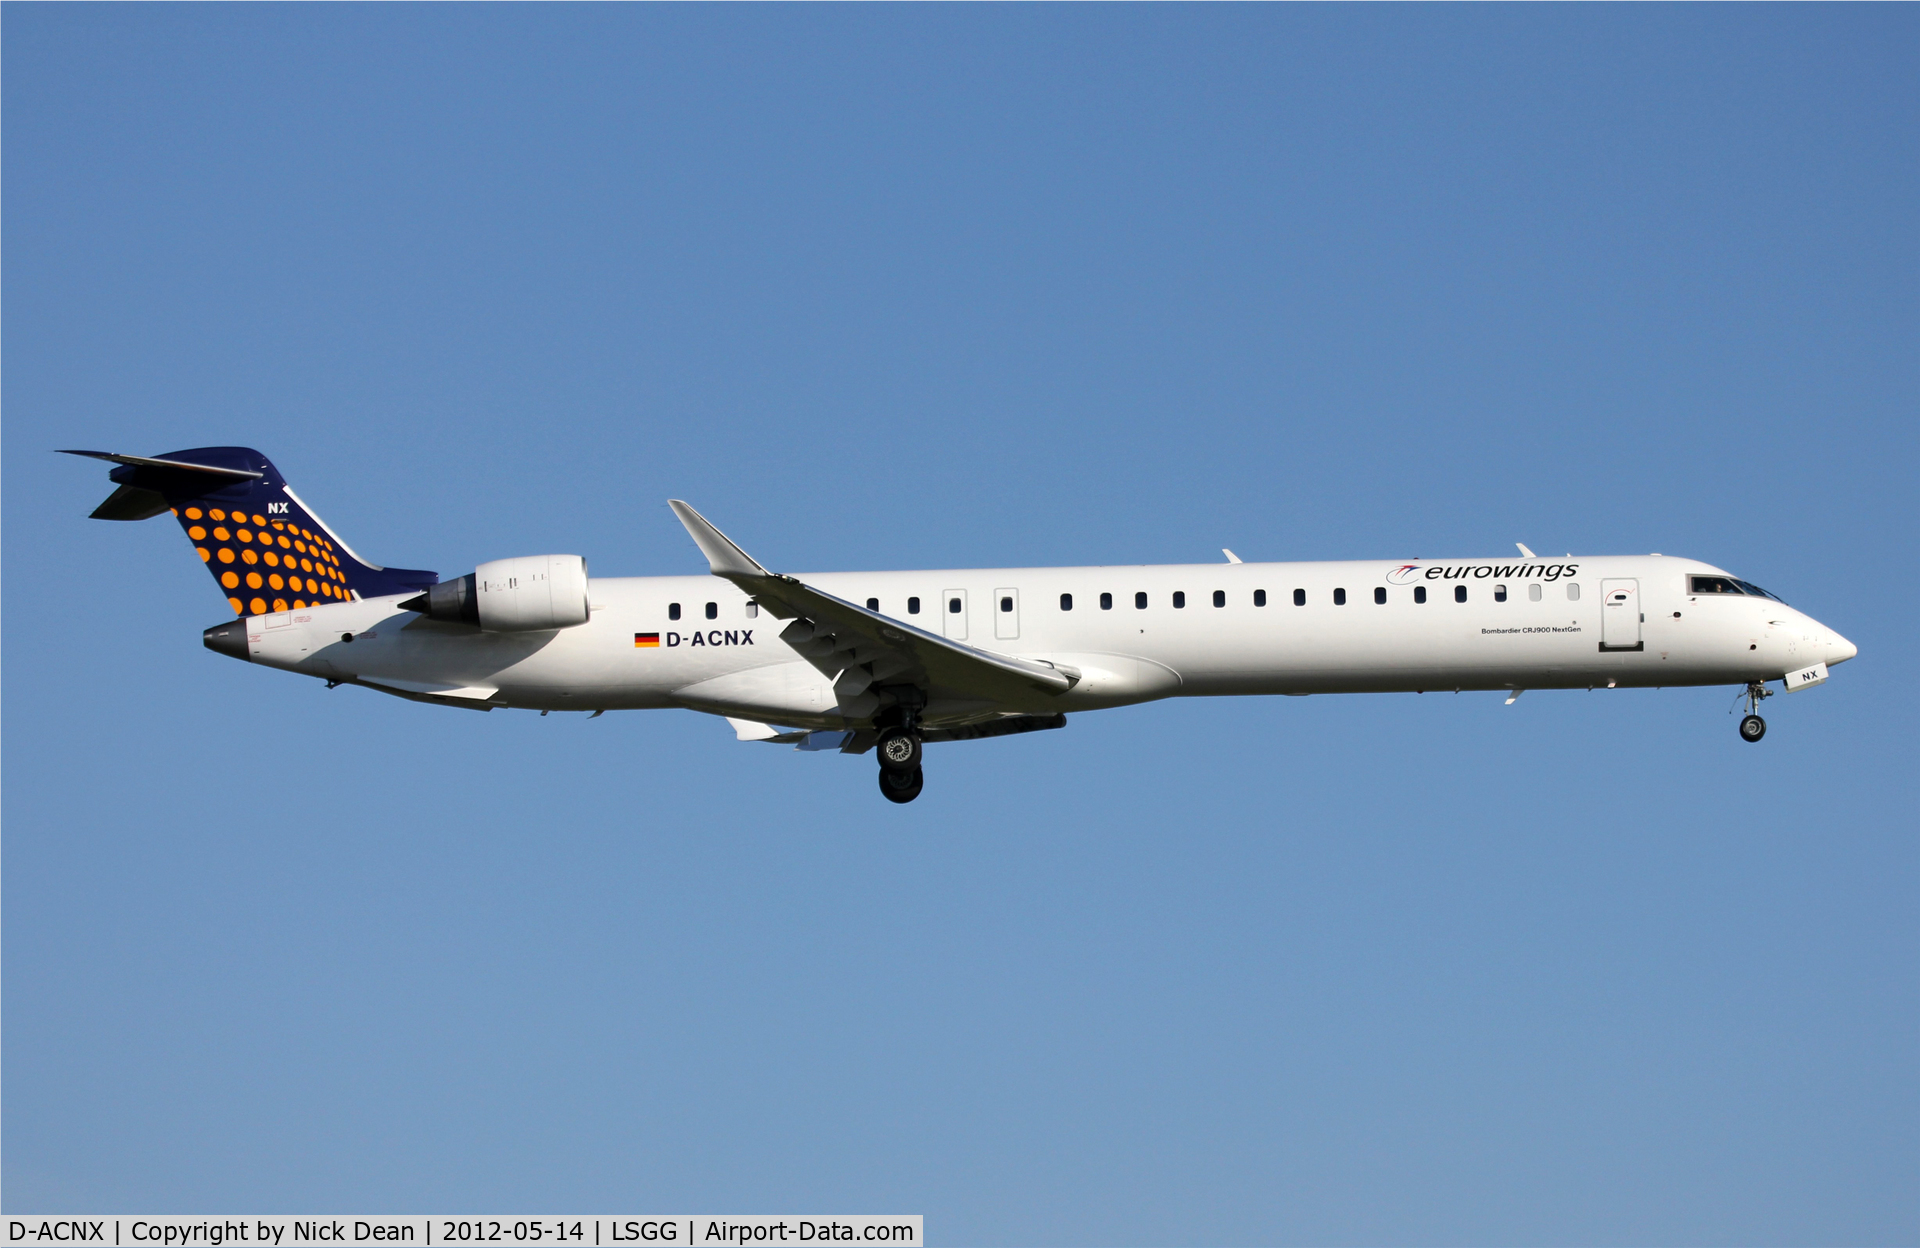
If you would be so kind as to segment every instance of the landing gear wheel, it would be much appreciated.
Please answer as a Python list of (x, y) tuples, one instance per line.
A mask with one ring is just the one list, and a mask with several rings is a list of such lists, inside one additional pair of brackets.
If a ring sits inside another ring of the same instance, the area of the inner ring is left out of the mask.
[(917, 734), (905, 728), (890, 728), (879, 736), (876, 747), (877, 755), (882, 771), (907, 772), (919, 772), (922, 756), (922, 744)]
[(909, 803), (920, 795), (924, 781), (922, 769), (916, 767), (909, 771), (890, 770), (883, 767), (879, 772), (879, 786), (882, 793), (889, 801), (899, 804)]
[(1739, 732), (1742, 739), (1750, 743), (1760, 741), (1766, 732), (1765, 720), (1756, 714), (1749, 714), (1740, 721)]

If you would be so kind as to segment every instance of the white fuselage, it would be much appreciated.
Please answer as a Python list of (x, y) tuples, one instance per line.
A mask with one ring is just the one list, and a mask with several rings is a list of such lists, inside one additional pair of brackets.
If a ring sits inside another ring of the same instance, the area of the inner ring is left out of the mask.
[[(1721, 570), (1682, 557), (1633, 557), (1220, 564), (835, 573), (801, 577), (809, 585), (907, 624), (989, 651), (1052, 662), (1079, 672), (1073, 688), (992, 705), (934, 694), (926, 722), (1097, 709), (1174, 696), (1745, 684), (1852, 657), (1855, 648), (1831, 629), (1775, 599), (1689, 592), (1689, 576)], [(837, 709), (832, 680), (779, 639), (781, 625), (725, 579), (703, 576), (592, 579), (590, 620), (576, 627), (535, 633), (491, 633), (432, 621), (398, 607), (401, 596), (324, 605), (245, 621), (251, 661), (320, 677), (364, 683), (452, 704), (579, 710), (682, 707), (803, 727), (853, 726)], [(658, 634), (658, 645), (635, 645), (645, 634)]]

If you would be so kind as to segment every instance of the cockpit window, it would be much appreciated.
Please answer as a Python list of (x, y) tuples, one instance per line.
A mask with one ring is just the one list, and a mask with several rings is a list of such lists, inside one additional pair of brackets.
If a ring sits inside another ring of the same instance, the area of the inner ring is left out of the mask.
[(1723, 594), (1753, 596), (1785, 602), (1777, 596), (1749, 582), (1726, 576), (1690, 576), (1690, 594)]

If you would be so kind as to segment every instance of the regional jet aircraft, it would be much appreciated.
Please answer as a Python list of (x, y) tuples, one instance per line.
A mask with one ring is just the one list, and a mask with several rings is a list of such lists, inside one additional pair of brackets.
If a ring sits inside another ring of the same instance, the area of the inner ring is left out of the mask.
[(258, 450), (210, 446), (149, 457), (71, 450), (110, 462), (116, 490), (91, 515), (129, 521), (173, 514), (237, 618), (204, 630), (204, 645), (232, 658), (439, 706), (550, 711), (683, 708), (728, 718), (740, 739), (878, 755), (880, 791), (893, 803), (911, 802), (923, 789), (922, 746), (1063, 727), (1069, 714), (1179, 696), (1488, 690), (1571, 689), (1727, 684), (1744, 687), (1740, 737), (1757, 743), (1766, 731), (1757, 708), (1776, 680), (1789, 692), (1813, 687), (1858, 651), (1844, 637), (1751, 583), (1705, 563), (1662, 555), (1542, 558), (1518, 543), (1521, 558), (1275, 563), (1180, 565), (952, 570), (788, 575), (769, 571), (683, 501), (669, 503), (707, 561), (711, 575), (592, 579), (578, 554), (497, 559), (449, 581), (429, 571), (376, 566), (363, 559), (313, 513)]

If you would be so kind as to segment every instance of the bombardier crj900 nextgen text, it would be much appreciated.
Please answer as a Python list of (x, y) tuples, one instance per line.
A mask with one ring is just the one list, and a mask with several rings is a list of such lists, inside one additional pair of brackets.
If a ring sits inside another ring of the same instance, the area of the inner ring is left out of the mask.
[(709, 563), (712, 576), (591, 578), (579, 555), (501, 558), (455, 579), (366, 563), (306, 507), (265, 457), (250, 448), (209, 447), (147, 457), (72, 451), (112, 462), (116, 491), (91, 514), (109, 520), (175, 515), (238, 619), (204, 630), (205, 646), (238, 659), (446, 707), (587, 711), (681, 707), (729, 718), (741, 739), (879, 755), (881, 792), (900, 803), (922, 791), (922, 745), (1063, 727), (1067, 712), (1110, 708), (1172, 696), (1495, 690), (1515, 698), (1528, 689), (1735, 684), (1747, 690), (1741, 737), (1758, 742), (1766, 728), (1756, 711), (1772, 680), (1792, 691), (1816, 685), (1857, 649), (1837, 633), (1745, 580), (1691, 559), (1645, 556), (1498, 559), (1289, 563), (1079, 567), (786, 575), (768, 571), (682, 501), (670, 504)]

